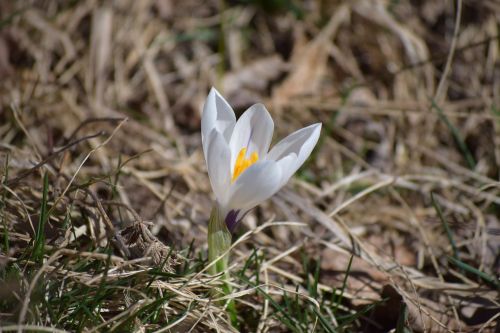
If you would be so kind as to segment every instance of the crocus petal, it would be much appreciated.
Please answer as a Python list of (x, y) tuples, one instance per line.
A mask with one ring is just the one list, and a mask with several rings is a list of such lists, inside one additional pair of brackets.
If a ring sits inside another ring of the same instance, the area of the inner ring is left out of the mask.
[(280, 189), (281, 176), (282, 170), (275, 161), (259, 161), (251, 166), (243, 172), (231, 186), (227, 207), (230, 209), (240, 209), (240, 215), (243, 215), (247, 211), (270, 197)]
[(295, 169), (297, 160), (297, 155), (294, 153), (290, 153), (276, 162), (279, 167), (282, 170), (281, 175), (280, 188), (286, 184), (292, 175), (293, 175), (294, 171), (290, 172)]
[(237, 224), (240, 211), (238, 210), (230, 210), (226, 215), (225, 220), (226, 226), (230, 232), (233, 232)]
[(232, 132), (236, 122), (236, 118), (234, 112), (231, 107), (215, 88), (212, 88), (206, 100), (203, 110), (201, 125), (201, 130), (204, 154), (207, 159), (208, 143), (208, 139), (211, 132), (214, 128), (222, 134), (226, 142), (229, 142)]
[(274, 128), (274, 123), (269, 113), (262, 104), (255, 104), (246, 111), (243, 114), (238, 120), (234, 128), (229, 144), (231, 151), (231, 170), (234, 169), (235, 162), (238, 155), (242, 148), (247, 148), (247, 156), (254, 152), (257, 152), (260, 158), (264, 157), (267, 153), (271, 142)]
[[(281, 159), (288, 158), (279, 164), (282, 169), (282, 185), (284, 185), (289, 179), (300, 167), (310, 155), (319, 138), (321, 127), (321, 123), (317, 123), (299, 130), (291, 134), (274, 146), (266, 157), (267, 160), (271, 160), (280, 161)], [(288, 156), (293, 156), (296, 158), (291, 158)]]
[(230, 161), (231, 155), (229, 147), (223, 136), (217, 129), (213, 129), (208, 138), (207, 151), (207, 167), (211, 185), (218, 202), (223, 203), (227, 200), (226, 197), (228, 190), (231, 184), (230, 182), (231, 178)]

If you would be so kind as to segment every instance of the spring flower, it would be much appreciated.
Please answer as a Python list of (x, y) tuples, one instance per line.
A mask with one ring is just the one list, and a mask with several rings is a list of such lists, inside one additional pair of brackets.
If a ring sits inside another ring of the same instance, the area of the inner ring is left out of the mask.
[[(293, 133), (278, 143), (269, 151), (275, 124), (263, 104), (256, 104), (249, 108), (237, 121), (233, 110), (223, 97), (212, 87), (204, 106), (201, 126), (203, 150), (208, 170), (211, 185), (216, 197), (216, 203), (212, 211), (208, 225), (208, 249), (209, 271), (212, 275), (221, 274), (223, 280), (222, 295), (230, 295), (232, 287), (229, 283), (229, 250), (231, 246), (231, 233), (237, 224), (248, 211), (277, 192), (299, 168), (310, 155), (319, 138), (321, 124), (310, 125)], [(227, 310), (234, 328), (238, 327), (236, 306), (233, 299), (228, 299)], [(219, 292), (214, 290), (214, 297), (221, 296)]]
[(229, 231), (233, 231), (236, 225), (248, 211), (270, 197), (283, 187), (309, 156), (317, 142), (320, 134), (321, 124), (317, 123), (301, 129), (291, 134), (269, 150), (273, 134), (274, 124), (270, 115), (262, 103), (251, 106), (236, 122), (235, 114), (231, 107), (215, 88), (212, 88), (204, 105), (201, 127), (203, 149), (210, 179), (211, 185), (217, 200), (215, 211), (219, 220), (223, 220)]

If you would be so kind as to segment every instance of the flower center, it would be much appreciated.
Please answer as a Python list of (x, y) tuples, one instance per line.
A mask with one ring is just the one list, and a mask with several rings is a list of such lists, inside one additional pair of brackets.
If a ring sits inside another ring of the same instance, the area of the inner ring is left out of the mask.
[(235, 163), (232, 179), (231, 181), (234, 182), (238, 177), (241, 173), (242, 173), (249, 167), (253, 164), (258, 161), (259, 157), (257, 152), (253, 152), (248, 159), (246, 156), (247, 148), (242, 148), (239, 153)]

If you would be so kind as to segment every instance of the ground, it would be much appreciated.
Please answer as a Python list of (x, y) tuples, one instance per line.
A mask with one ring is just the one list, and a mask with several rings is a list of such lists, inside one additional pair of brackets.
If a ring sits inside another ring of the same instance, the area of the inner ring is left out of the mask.
[[(0, 331), (53, 332), (374, 332), (499, 332), (500, 214), (500, 79), (499, 36), (500, 6), (496, 1), (260, 0), (27, 1), (1, 1), (0, 7)], [(224, 95), (239, 115), (253, 103), (264, 103), (275, 121), (274, 142), (307, 124), (323, 123), (320, 141), (309, 159), (283, 190), (245, 216), (234, 235), (230, 271), (239, 322), (230, 324), (224, 302), (215, 300), (222, 278), (207, 273), (207, 223), (214, 200), (201, 147), (200, 120), (203, 103), (212, 85)]]

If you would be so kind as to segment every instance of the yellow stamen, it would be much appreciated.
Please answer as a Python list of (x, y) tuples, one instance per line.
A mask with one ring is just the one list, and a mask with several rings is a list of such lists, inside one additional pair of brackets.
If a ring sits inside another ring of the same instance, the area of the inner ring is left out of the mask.
[(239, 153), (235, 163), (232, 179), (232, 183), (233, 182), (238, 178), (238, 176), (242, 173), (249, 167), (253, 164), (258, 161), (258, 154), (257, 152), (253, 152), (250, 156), (250, 158), (246, 158), (246, 154), (247, 148), (242, 148)]

